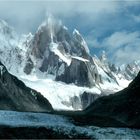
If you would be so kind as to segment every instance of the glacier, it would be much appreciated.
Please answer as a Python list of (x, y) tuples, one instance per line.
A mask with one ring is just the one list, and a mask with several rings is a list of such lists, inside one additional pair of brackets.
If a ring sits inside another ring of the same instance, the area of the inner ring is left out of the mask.
[(83, 134), (83, 136), (86, 136), (92, 139), (98, 139), (96, 140), (107, 139), (120, 139), (125, 140), (123, 139), (133, 140), (131, 139), (136, 140), (140, 138), (140, 130), (136, 129), (124, 128), (114, 128), (112, 127), (104, 128), (92, 126), (77, 126), (71, 122), (68, 118), (58, 115), (43, 113), (36, 113), (24, 112), (6, 111), (0, 111), (0, 125), (7, 126), (20, 128), (21, 127), (38, 127), (38, 128), (42, 126), (53, 130), (53, 131), (60, 132), (67, 135), (72, 138), (74, 134)]

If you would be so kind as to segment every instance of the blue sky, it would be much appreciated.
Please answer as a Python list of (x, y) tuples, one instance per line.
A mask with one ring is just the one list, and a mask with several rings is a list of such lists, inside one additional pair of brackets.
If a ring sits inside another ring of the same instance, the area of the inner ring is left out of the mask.
[(69, 28), (70, 32), (72, 32), (74, 28), (78, 29), (85, 39), (91, 51), (91, 54), (94, 55), (95, 54), (100, 55), (102, 50), (105, 50), (108, 56), (111, 61), (117, 63), (117, 64), (128, 63), (134, 60), (140, 59), (140, 1), (130, 0), (129, 1), (125, 0), (118, 1), (116, 0), (97, 0), (99, 1), (91, 0), (43, 0), (45, 1), (34, 0), (26, 1), (28, 0), (21, 1), (23, 0), (0, 0), (0, 18), (6, 20), (9, 24), (13, 26), (19, 34), (31, 32), (34, 33), (41, 22), (45, 19), (46, 13), (51, 13), (57, 18), (61, 19), (64, 24)]

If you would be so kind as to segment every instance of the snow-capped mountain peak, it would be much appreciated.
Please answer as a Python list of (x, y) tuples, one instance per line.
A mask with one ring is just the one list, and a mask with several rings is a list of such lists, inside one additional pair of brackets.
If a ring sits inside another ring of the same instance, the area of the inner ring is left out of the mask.
[(74, 29), (73, 34), (73, 35), (77, 34), (81, 36), (78, 30), (76, 29)]
[[(0, 43), (2, 44), (0, 48), (0, 59), (2, 63), (6, 65), (7, 69), (13, 74), (17, 76), (28, 86), (33, 88), (42, 93), (43, 96), (47, 98), (55, 109), (82, 109), (83, 99), (87, 98), (89, 100), (83, 104), (89, 105), (94, 99), (94, 94), (109, 94), (124, 88), (120, 86), (122, 81), (128, 84), (130, 80), (126, 78), (130, 70), (130, 68), (135, 69), (137, 68), (137, 63), (134, 63), (134, 67), (127, 66), (127, 74), (118, 68), (114, 65), (109, 63), (109, 61), (105, 52), (102, 53), (101, 60), (97, 56), (92, 58), (88, 47), (84, 39), (78, 30), (74, 29), (73, 33), (71, 34), (66, 26), (62, 24), (62, 22), (53, 18), (49, 16), (38, 28), (35, 34), (22, 35), (20, 39), (13, 33), (15, 32), (7, 23), (3, 22), (0, 24), (1, 28), (0, 37)], [(11, 29), (5, 35), (3, 31), (5, 27)], [(6, 36), (10, 36), (14, 36), (11, 38)], [(92, 96), (91, 100), (88, 96)]]
[(102, 54), (100, 58), (101, 61), (104, 62), (108, 60), (107, 57), (106, 53), (103, 49)]

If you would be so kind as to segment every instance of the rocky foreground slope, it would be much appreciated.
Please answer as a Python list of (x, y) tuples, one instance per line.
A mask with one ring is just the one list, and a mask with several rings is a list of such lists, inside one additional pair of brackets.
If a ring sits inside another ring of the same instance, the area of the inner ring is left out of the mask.
[(42, 96), (39, 92), (37, 92), (34, 90), (30, 88), (26, 87), (24, 83), (16, 78), (16, 77), (10, 74), (2, 63), (0, 63), (0, 110), (8, 110), (25, 111), (42, 112), (42, 111), (46, 112), (50, 112), (52, 109), (52, 107), (48, 100)]
[(112, 127), (125, 127), (140, 128), (140, 84), (140, 71), (139, 73), (135, 79), (130, 83), (128, 87), (123, 90), (119, 92), (108, 96), (104, 96), (100, 98), (99, 98), (88, 107), (85, 111), (81, 112), (77, 112), (75, 116), (73, 117), (76, 123), (83, 125), (84, 124), (89, 125), (89, 124), (101, 126)]

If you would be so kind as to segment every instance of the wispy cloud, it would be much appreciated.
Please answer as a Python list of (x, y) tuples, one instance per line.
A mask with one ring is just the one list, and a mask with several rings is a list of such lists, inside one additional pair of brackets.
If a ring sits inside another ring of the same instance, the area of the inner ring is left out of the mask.
[(128, 63), (135, 60), (140, 59), (140, 54), (139, 56), (140, 48), (140, 32), (136, 31), (137, 32), (131, 32), (123, 31), (121, 32), (116, 32), (114, 33), (110, 36), (104, 39), (100, 45), (101, 46), (107, 50), (108, 54), (110, 54), (112, 61), (116, 62), (117, 64), (126, 63), (126, 62)]
[(140, 15), (131, 15), (132, 19), (133, 20), (140, 23)]
[(140, 50), (140, 46), (132, 46), (134, 47), (130, 46), (125, 46), (127, 47), (123, 48), (118, 49), (115, 53), (114, 51), (113, 58), (114, 62), (119, 65), (122, 64), (130, 63), (131, 62), (135, 60), (140, 60), (140, 53), (139, 55)]
[[(2, 18), (13, 24), (16, 28), (22, 32), (24, 32), (28, 30), (33, 30), (33, 26), (35, 29), (38, 24), (45, 18), (46, 12), (52, 13), (54, 16), (62, 18), (67, 20), (67, 19), (71, 18), (72, 21), (74, 18), (78, 18), (78, 22), (80, 20), (81, 24), (86, 25), (91, 23), (97, 19), (98, 19), (100, 15), (107, 13), (114, 13), (119, 6), (118, 2), (112, 1), (113, 2), (105, 1), (83, 0), (54, 0), (56, 1), (46, 0), (42, 1), (38, 0), (32, 0), (28, 1), (24, 0), (8, 0), (4, 1), (0, 1), (0, 18)], [(84, 21), (82, 20), (86, 18)]]
[(137, 43), (138, 42), (140, 42), (140, 33), (138, 32), (131, 32), (124, 31), (120, 32), (116, 32), (114, 33), (110, 36), (104, 39), (103, 43), (102, 41), (102, 46), (107, 47), (107, 49), (112, 49), (119, 48), (124, 46), (124, 47), (128, 45), (133, 45)]

